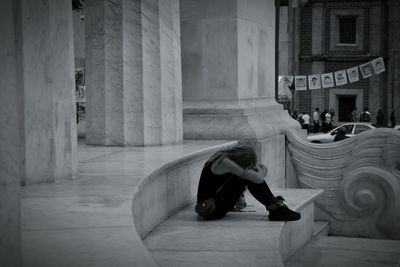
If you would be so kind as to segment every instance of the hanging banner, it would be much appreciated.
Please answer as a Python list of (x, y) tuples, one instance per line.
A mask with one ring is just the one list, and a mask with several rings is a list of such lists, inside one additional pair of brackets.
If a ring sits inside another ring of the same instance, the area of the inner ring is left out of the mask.
[(348, 69), (347, 68), (348, 79), (349, 77), (349, 82), (351, 83), (359, 81), (359, 71), (358, 67), (353, 67)]
[(348, 83), (347, 80), (346, 72), (345, 70), (342, 70), (334, 72), (336, 85), (344, 85)]
[(305, 90), (307, 89), (307, 85), (306, 80), (307, 80), (306, 76), (295, 76), (295, 90)]
[(323, 88), (329, 88), (334, 86), (333, 73), (323, 73), (325, 74), (321, 74), (321, 76), (322, 84)]
[(319, 89), (321, 88), (321, 84), (320, 75), (310, 75), (309, 77), (308, 75), (309, 89)]
[(368, 78), (375, 74), (379, 74), (385, 71), (385, 67), (383, 58), (379, 57), (369, 62), (343, 70), (328, 73), (320, 74), (296, 76), (278, 76), (280, 77), (284, 77), (284, 82), (288, 87), (292, 83), (294, 79), (295, 90), (307, 90), (307, 83), (310, 90), (314, 89), (327, 88), (331, 88), (331, 87), (344, 85), (350, 83), (358, 82), (360, 79), (360, 71), (362, 78)]
[(371, 63), (374, 70), (375, 74), (379, 74), (385, 71), (385, 67), (384, 62), (382, 57), (379, 57), (379, 58), (372, 60)]
[(370, 62), (367, 63), (359, 65), (361, 73), (363, 77), (363, 78), (367, 78), (372, 76), (372, 71)]

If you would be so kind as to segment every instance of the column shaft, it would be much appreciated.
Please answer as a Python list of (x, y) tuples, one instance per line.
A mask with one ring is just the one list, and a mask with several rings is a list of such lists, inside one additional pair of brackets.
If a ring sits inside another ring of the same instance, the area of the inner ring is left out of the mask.
[(88, 109), (87, 118), (87, 142), (91, 144), (116, 145), (155, 145), (180, 142), (182, 138), (182, 116), (180, 48), (179, 1), (175, 0), (162, 1), (158, 0), (121, 0), (113, 2), (105, 1), (87, 1), (86, 6), (86, 41), (87, 105)]
[(21, 2), (20, 19), (20, 38), (17, 42), (21, 52), (21, 64), (20, 69), (22, 73), (24, 104), (24, 128), (26, 171), (26, 183), (49, 182), (59, 179), (75, 177), (77, 168), (76, 145), (76, 121), (74, 83), (74, 64), (72, 18), (72, 10), (70, 2), (63, 0), (28, 0)]

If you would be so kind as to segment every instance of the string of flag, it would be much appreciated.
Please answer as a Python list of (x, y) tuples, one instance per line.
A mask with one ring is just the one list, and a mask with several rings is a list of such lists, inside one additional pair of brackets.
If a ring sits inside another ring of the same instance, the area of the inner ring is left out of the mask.
[(335, 86), (341, 86), (350, 83), (358, 82), (360, 79), (360, 72), (363, 79), (370, 78), (373, 74), (377, 75), (385, 71), (385, 67), (384, 62), (382, 56), (366, 63), (356, 66), (342, 70), (327, 73), (312, 75), (288, 76), (281, 76), (284, 82), (289, 86), (293, 83), (294, 79), (295, 90), (307, 90), (307, 85), (310, 90), (317, 89), (326, 88), (330, 88)]

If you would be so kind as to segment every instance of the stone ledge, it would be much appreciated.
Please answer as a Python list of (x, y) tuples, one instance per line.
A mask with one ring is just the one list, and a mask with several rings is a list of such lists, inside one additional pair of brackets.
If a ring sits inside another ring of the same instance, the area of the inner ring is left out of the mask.
[(290, 117), (286, 111), (282, 110), (262, 108), (241, 109), (215, 109), (211, 110), (207, 109), (188, 110), (184, 110), (183, 118), (184, 126), (184, 139), (191, 139), (214, 140), (260, 140), (270, 138), (277, 135), (284, 134), (287, 129), (291, 129), (300, 130), (300, 126), (298, 122)]
[(328, 236), (329, 234), (329, 229), (330, 223), (327, 221), (316, 221), (314, 222), (313, 233), (313, 237), (320, 236)]
[(263, 99), (253, 99), (237, 101), (217, 101), (206, 103), (203, 101), (185, 101), (183, 111), (183, 131), (184, 139), (233, 140), (260, 140), (270, 138), (284, 133), (288, 129), (300, 130), (300, 124), (289, 116), (288, 112), (279, 104), (274, 99), (268, 98)]
[(295, 222), (269, 222), (266, 218), (266, 212), (263, 206), (257, 202), (246, 192), (246, 200), (249, 205), (244, 212), (232, 212), (222, 219), (215, 221), (205, 221), (198, 219), (194, 211), (193, 205), (183, 209), (157, 227), (145, 238), (144, 244), (159, 265), (164, 266), (283, 266), (290, 256), (312, 238), (313, 230), (313, 200), (322, 194), (322, 190), (279, 189), (273, 190), (276, 195), (283, 195), (286, 200), (288, 206), (302, 213), (302, 220)]

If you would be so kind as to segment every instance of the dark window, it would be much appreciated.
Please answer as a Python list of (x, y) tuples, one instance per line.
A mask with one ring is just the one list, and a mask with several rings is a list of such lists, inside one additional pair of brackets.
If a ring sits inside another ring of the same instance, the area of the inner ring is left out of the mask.
[(338, 121), (341, 122), (347, 122), (351, 121), (351, 117), (352, 111), (356, 105), (356, 96), (354, 95), (339, 95), (338, 98), (339, 105), (338, 116)]
[(352, 44), (356, 43), (356, 19), (358, 19), (354, 16), (350, 16), (352, 17), (345, 16), (347, 17), (339, 17), (339, 42), (345, 44)]

